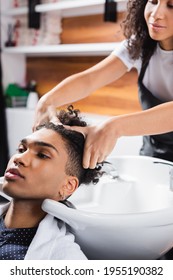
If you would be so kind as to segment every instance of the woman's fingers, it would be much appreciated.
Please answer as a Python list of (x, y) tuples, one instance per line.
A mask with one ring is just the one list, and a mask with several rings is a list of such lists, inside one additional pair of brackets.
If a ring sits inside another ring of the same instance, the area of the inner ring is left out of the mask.
[(105, 129), (106, 123), (105, 125), (88, 127), (88, 128), (84, 150), (83, 161), (83, 167), (86, 168), (90, 168), (92, 169), (96, 167), (97, 163), (100, 163), (104, 161), (111, 152), (113, 149), (115, 145), (117, 140), (113, 134), (109, 130)]
[(35, 130), (37, 126), (45, 123), (46, 122), (51, 121), (55, 123), (59, 122), (58, 121), (57, 114), (57, 110), (56, 106), (50, 105), (44, 105), (43, 107), (42, 100), (40, 99), (37, 105), (35, 112), (33, 126), (33, 131)]

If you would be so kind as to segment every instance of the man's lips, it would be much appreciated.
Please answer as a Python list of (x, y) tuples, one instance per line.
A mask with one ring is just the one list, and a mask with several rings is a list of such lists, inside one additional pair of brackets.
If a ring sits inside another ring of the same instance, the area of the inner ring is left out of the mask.
[(11, 179), (15, 179), (24, 178), (24, 176), (20, 173), (18, 169), (14, 168), (10, 168), (6, 170), (5, 175), (4, 174), (5, 179), (10, 180)]

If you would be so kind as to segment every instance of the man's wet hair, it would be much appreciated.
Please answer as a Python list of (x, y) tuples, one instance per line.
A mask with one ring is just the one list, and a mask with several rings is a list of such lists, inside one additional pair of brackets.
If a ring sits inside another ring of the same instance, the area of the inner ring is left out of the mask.
[(85, 139), (83, 134), (74, 130), (69, 129), (64, 127), (64, 125), (71, 126), (77, 126), (86, 127), (87, 123), (84, 121), (80, 115), (80, 111), (76, 109), (75, 110), (71, 104), (66, 110), (60, 110), (57, 115), (57, 117), (61, 124), (57, 125), (51, 122), (46, 123), (37, 127), (37, 131), (42, 128), (50, 129), (58, 133), (62, 138), (65, 144), (69, 158), (66, 167), (66, 174), (72, 176), (76, 176), (79, 180), (79, 184), (87, 184), (91, 183), (96, 184), (99, 180), (103, 173), (101, 170), (103, 164), (97, 164), (95, 168), (93, 169), (88, 168), (88, 169), (83, 168), (82, 162), (84, 149)]

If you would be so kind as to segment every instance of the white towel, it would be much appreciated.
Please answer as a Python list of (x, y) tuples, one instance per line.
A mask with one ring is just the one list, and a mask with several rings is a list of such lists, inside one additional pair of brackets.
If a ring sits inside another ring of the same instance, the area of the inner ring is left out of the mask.
[(38, 229), (25, 257), (25, 259), (40, 260), (85, 260), (87, 259), (81, 250), (78, 244), (74, 240), (74, 235), (69, 232), (64, 222), (60, 221), (56, 219), (51, 215), (47, 214), (45, 218), (40, 222)]
[[(66, 225), (63, 221), (58, 220), (48, 213), (40, 223), (36, 233), (31, 243), (25, 256), (25, 259), (30, 260), (86, 260), (86, 257), (81, 250), (78, 244), (74, 240), (74, 234), (70, 233)], [(1, 204), (0, 202), (0, 216), (8, 210), (9, 202)]]

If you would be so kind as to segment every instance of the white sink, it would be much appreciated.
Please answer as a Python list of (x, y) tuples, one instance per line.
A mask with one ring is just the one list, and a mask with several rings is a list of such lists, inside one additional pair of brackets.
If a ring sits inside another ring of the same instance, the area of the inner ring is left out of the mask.
[(119, 179), (111, 179), (111, 177), (103, 176), (99, 183), (95, 186), (91, 185), (87, 186), (81, 186), (73, 195), (69, 200), (75, 205), (77, 209), (83, 210), (88, 212), (120, 214), (134, 214), (160, 210), (166, 208), (173, 206), (173, 192), (170, 191), (170, 177), (169, 172), (172, 167), (173, 169), (173, 163), (147, 157), (119, 157), (115, 157), (108, 160), (118, 169)]
[(43, 209), (68, 223), (75, 235), (77, 241), (86, 255), (90, 259), (157, 259), (167, 252), (173, 245), (173, 191), (170, 190), (170, 171), (172, 163), (167, 161), (148, 157), (136, 156), (121, 156), (108, 159), (117, 168), (120, 179), (112, 180), (109, 175), (104, 175), (97, 185), (80, 186), (76, 192), (68, 199), (75, 205), (76, 209), (69, 208), (62, 204), (51, 200), (45, 200), (43, 204)]

